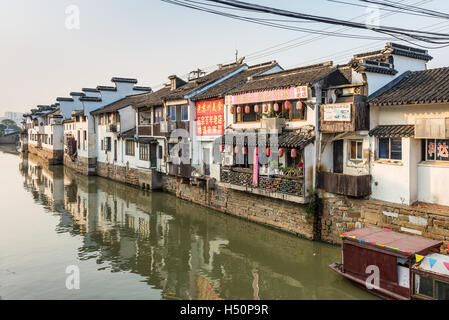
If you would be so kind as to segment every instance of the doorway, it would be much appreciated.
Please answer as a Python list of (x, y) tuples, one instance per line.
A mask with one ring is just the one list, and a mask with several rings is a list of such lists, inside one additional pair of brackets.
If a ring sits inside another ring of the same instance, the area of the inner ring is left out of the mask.
[(343, 173), (343, 140), (338, 140), (333, 142), (333, 163), (334, 173)]

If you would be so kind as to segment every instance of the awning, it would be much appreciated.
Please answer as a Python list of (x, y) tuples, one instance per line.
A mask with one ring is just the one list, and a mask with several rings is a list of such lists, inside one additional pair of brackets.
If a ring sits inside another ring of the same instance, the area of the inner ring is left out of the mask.
[(369, 134), (371, 136), (386, 138), (395, 138), (410, 137), (414, 137), (415, 135), (415, 126), (413, 125), (381, 125), (370, 131)]
[(136, 134), (136, 128), (134, 128), (132, 129), (127, 131), (119, 134), (118, 137), (124, 139), (134, 139)]
[(137, 139), (137, 142), (141, 144), (156, 144), (158, 143), (156, 138), (150, 137), (141, 137)]
[(290, 148), (301, 149), (305, 148), (308, 144), (313, 143), (315, 139), (315, 135), (314, 131), (310, 131), (308, 132), (287, 132), (280, 136), (279, 139), (278, 143), (279, 147), (284, 148)]

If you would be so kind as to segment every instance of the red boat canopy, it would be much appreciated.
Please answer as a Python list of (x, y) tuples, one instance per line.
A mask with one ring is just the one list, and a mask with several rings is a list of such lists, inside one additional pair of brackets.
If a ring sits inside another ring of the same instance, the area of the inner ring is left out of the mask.
[(413, 236), (395, 232), (388, 229), (382, 229), (370, 227), (359, 229), (340, 235), (342, 238), (359, 242), (367, 245), (371, 245), (379, 248), (383, 248), (397, 251), (408, 254), (419, 254), (427, 251), (432, 248), (438, 248), (443, 244), (442, 242), (417, 236)]

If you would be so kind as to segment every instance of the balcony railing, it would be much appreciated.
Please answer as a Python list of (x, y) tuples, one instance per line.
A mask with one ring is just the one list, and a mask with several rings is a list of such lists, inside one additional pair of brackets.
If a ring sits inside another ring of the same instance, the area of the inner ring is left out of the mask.
[(318, 182), (319, 188), (327, 192), (343, 195), (355, 197), (363, 197), (367, 196), (371, 194), (371, 175), (364, 175), (356, 176), (336, 173), (328, 172), (318, 172)]
[(278, 175), (272, 176), (259, 176), (258, 183), (257, 185), (253, 185), (253, 174), (250, 169), (238, 168), (229, 169), (223, 168), (221, 170), (221, 182), (233, 185), (257, 189), (271, 193), (278, 193), (286, 195), (290, 195), (300, 197), (305, 197), (304, 177), (287, 177)]

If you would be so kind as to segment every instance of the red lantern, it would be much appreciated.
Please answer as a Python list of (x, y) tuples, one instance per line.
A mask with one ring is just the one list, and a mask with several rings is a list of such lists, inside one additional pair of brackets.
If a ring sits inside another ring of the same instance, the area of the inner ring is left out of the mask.
[(275, 112), (279, 112), (279, 105), (280, 104), (276, 103), (274, 105), (274, 110)]
[(228, 145), (228, 150), (227, 148), (228, 152), (228, 153), (232, 153), (232, 146), (230, 145)]
[(245, 113), (248, 114), (250, 113), (250, 107), (248, 104), (245, 108)]
[(291, 102), (287, 101), (285, 103), (285, 110), (290, 110), (290, 103)]
[(237, 113), (240, 114), (242, 113), (242, 107), (238, 106), (240, 107), (237, 107)]
[(297, 153), (296, 149), (292, 149), (291, 154), (291, 158), (296, 158), (297, 157)]
[(266, 150), (266, 156), (269, 157), (271, 156), (271, 150), (272, 149), (268, 148)]
[(243, 147), (243, 154), (246, 155), (247, 155), (247, 147)]
[(255, 105), (254, 109), (255, 113), (259, 113), (260, 111), (260, 106), (259, 105)]
[(280, 148), (279, 151), (279, 156), (280, 158), (283, 157), (284, 153), (284, 149)]
[(268, 111), (268, 104), (264, 104), (263, 106), (264, 110), (264, 113), (267, 113)]
[(224, 153), (225, 149), (225, 145), (221, 145), (221, 153)]
[(258, 155), (259, 155), (259, 152), (258, 147), (255, 147), (255, 154)]
[(235, 112), (235, 108), (236, 107), (232, 106), (230, 112), (231, 110), (231, 114), (234, 114)]
[(296, 110), (298, 111), (302, 111), (303, 107), (303, 103), (300, 101), (298, 101), (296, 105)]
[(303, 162), (299, 162), (298, 164), (298, 168), (301, 169), (303, 169), (304, 165), (304, 163)]
[(234, 151), (235, 154), (238, 154), (239, 152), (239, 147), (237, 146), (235, 146)]

